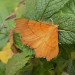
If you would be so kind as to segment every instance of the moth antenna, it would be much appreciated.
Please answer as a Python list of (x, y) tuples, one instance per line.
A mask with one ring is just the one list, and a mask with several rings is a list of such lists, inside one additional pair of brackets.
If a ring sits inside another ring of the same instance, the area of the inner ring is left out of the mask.
[(60, 32), (69, 32), (71, 31), (65, 30), (57, 30)]
[(51, 17), (50, 19), (52, 23), (53, 25), (54, 23), (52, 18)]

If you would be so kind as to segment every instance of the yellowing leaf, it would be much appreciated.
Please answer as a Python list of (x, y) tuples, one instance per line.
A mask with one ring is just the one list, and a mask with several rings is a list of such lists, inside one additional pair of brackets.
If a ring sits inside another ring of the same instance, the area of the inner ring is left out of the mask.
[(5, 47), (4, 47), (2, 51), (0, 51), (0, 59), (3, 63), (7, 63), (10, 58), (12, 57), (13, 53), (11, 50), (11, 46), (9, 42), (8, 42)]

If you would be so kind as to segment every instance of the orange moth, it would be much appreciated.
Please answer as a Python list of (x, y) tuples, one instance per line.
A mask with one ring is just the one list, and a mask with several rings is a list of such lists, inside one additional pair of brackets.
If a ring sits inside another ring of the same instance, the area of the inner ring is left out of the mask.
[(21, 19), (16, 19), (15, 22), (16, 22), (16, 26), (14, 30), (15, 32), (20, 33), (20, 34), (22, 38), (22, 42), (23, 44), (27, 44), (29, 46), (34, 49), (35, 55), (37, 58), (46, 58), (47, 60), (48, 61), (49, 61), (53, 58), (57, 56), (59, 51), (58, 48), (58, 26), (53, 24), (49, 24), (41, 22), (34, 21), (23, 18), (19, 18)]

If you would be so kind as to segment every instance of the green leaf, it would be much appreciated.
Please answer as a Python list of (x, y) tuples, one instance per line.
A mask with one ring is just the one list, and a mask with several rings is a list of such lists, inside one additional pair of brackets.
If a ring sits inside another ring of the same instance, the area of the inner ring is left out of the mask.
[(69, 0), (26, 0), (26, 3), (22, 12), (22, 9), (20, 14), (22, 14), (22, 18), (23, 17), (34, 20), (40, 20), (44, 19), (49, 18), (55, 13), (59, 11)]
[(69, 1), (65, 6), (62, 11), (65, 13), (74, 14), (75, 16), (75, 0), (69, 0)]
[(72, 14), (64, 14), (62, 13), (60, 14), (61, 13), (54, 15), (52, 18), (55, 24), (57, 24), (59, 27), (59, 44), (75, 44), (75, 16)]
[(70, 59), (71, 57), (71, 52), (74, 51), (75, 51), (75, 18), (74, 14), (67, 14), (63, 12), (60, 12), (52, 16), (53, 22), (58, 25), (59, 31), (59, 48), (60, 46), (59, 50), (60, 48), (60, 53), (58, 54), (60, 54), (62, 58), (66, 59)]
[(71, 51), (71, 58), (74, 59), (75, 59), (75, 49), (72, 53)]
[[(8, 1), (0, 0), (0, 6), (1, 4), (0, 9), (0, 26), (3, 21), (5, 22), (5, 24), (5, 25), (11, 28), (15, 25), (12, 24), (14, 24), (13, 20), (7, 21), (6, 23), (4, 20), (11, 14), (16, 7), (19, 1), (20, 0), (13, 0), (13, 3), (12, 0), (6, 0)], [(12, 3), (11, 4), (11, 2), (12, 2)]]
[(6, 66), (6, 75), (13, 75), (18, 71), (21, 69), (27, 64), (29, 60), (32, 56), (31, 57), (32, 54), (30, 50), (29, 52), (25, 52), (16, 54), (10, 59)]
[(21, 50), (22, 50), (24, 45), (22, 44), (21, 37), (19, 33), (14, 32), (13, 35), (14, 43), (18, 49), (19, 48)]
[[(13, 34), (13, 38), (15, 46), (22, 51), (26, 53), (27, 53), (31, 54), (27, 51), (30, 50), (31, 50), (32, 54), (34, 54), (34, 53), (31, 48), (30, 48), (26, 45), (22, 44), (21, 37), (19, 33), (14, 32)], [(27, 50), (26, 51), (26, 49), (27, 49)]]
[(0, 62), (0, 75), (5, 75), (5, 67), (6, 65), (4, 63)]
[[(32, 58), (33, 53), (32, 49), (31, 49), (25, 45), (22, 44), (21, 40), (21, 36), (17, 33), (14, 32), (13, 34), (14, 36), (14, 42), (17, 48), (21, 50), (22, 50), (22, 52), (14, 55), (9, 61), (7, 64), (6, 69), (6, 75), (14, 75), (14, 74), (25, 66), (26, 66), (26, 65), (28, 62), (30, 58)], [(11, 67), (10, 68), (10, 66), (11, 66)]]
[(2, 49), (6, 44), (8, 40), (8, 36), (6, 35), (2, 35), (4, 34), (0, 35), (0, 50), (2, 50)]
[[(32, 75), (55, 75), (54, 68), (54, 64), (53, 66), (54, 62), (52, 61), (48, 62), (44, 59), (39, 60), (41, 59), (34, 59), (36, 60), (32, 60), (34, 61), (33, 66)], [(39, 67), (38, 68), (38, 66), (39, 66)]]
[(59, 51), (59, 56), (58, 57), (65, 60), (62, 61), (66, 60), (71, 59), (75, 57), (74, 54), (72, 55), (73, 52), (75, 52), (75, 44), (61, 44), (60, 46), (59, 44), (60, 53)]
[(74, 75), (75, 73), (75, 60), (70, 60), (68, 64), (67, 71), (69, 75)]
[(25, 66), (14, 75), (31, 75), (31, 72), (33, 68), (33, 64), (31, 62)]
[[(4, 21), (6, 18), (7, 17), (11, 14), (17, 5), (19, 0), (13, 0), (13, 3), (12, 0), (0, 0), (0, 43), (0, 50), (5, 46), (8, 40), (8, 37), (9, 29), (14, 28), (14, 21), (12, 20)], [(2, 25), (4, 22), (4, 26), (9, 27), (7, 28), (3, 28), (3, 25)], [(3, 33), (5, 34), (1, 34), (1, 33)], [(12, 3), (11, 4), (11, 2), (12, 2)]]

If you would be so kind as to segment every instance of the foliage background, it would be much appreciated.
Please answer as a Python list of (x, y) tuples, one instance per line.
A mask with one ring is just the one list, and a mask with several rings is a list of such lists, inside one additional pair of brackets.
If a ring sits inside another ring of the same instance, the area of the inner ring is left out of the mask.
[[(14, 36), (14, 42), (17, 48), (19, 48), (22, 52), (18, 54), (16, 54), (11, 58), (7, 64), (2, 64), (4, 63), (0, 62), (0, 75), (63, 75), (61, 74), (65, 72), (68, 73), (70, 75), (74, 75), (75, 73), (75, 0), (25, 0), (25, 5), (24, 2), (19, 7), (17, 5), (19, 4), (20, 0), (0, 0), (0, 33), (1, 31), (0, 38), (0, 51), (5, 46), (8, 40), (9, 32), (9, 30), (14, 28), (15, 26), (15, 24), (14, 19), (12, 19), (5, 21), (5, 18), (10, 15), (11, 15), (14, 10), (18, 7), (18, 9), (16, 12), (16, 18), (26, 18), (32, 20), (40, 21), (45, 22), (52, 22), (51, 19), (52, 19), (55, 24), (59, 25), (59, 42), (59, 48), (60, 52), (57, 58), (54, 59), (49, 62), (48, 62), (44, 59), (38, 59), (34, 58), (34, 54), (30, 48), (22, 44), (20, 39), (21, 39), (19, 34), (15, 33), (13, 34)], [(3, 27), (5, 26), (9, 28), (7, 28)], [(2, 25), (4, 22), (4, 26)], [(60, 31), (60, 30), (64, 30), (62, 31)], [(3, 32), (4, 34), (4, 35), (2, 34)]]

